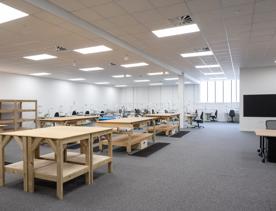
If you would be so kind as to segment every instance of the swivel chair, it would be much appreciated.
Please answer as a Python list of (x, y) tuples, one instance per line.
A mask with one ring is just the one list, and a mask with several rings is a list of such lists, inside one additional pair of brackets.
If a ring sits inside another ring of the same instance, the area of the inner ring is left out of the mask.
[(211, 121), (215, 122), (213, 121), (217, 121), (218, 109), (217, 111), (216, 109), (215, 114), (210, 116), (211, 120)]

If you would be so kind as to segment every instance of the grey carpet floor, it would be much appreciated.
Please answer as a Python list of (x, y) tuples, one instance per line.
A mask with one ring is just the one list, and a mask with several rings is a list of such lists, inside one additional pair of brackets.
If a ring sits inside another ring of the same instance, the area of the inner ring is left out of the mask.
[[(144, 211), (181, 210), (191, 211), (196, 210), (236, 210), (246, 210), (250, 211), (259, 210), (276, 210), (276, 165), (272, 163), (263, 164), (257, 155), (258, 139), (253, 133), (239, 132), (238, 124), (216, 123), (205, 124), (205, 128), (196, 129), (179, 139), (175, 138), (158, 137), (158, 141), (172, 143), (146, 159), (133, 156), (127, 156), (125, 152), (114, 152), (114, 170), (112, 174), (106, 174), (106, 168), (98, 169), (95, 176), (94, 184), (89, 186), (84, 185), (83, 180), (79, 179), (65, 185), (65, 194), (63, 202), (55, 198), (55, 184), (48, 184), (40, 181), (36, 182), (36, 193), (25, 193), (22, 189), (22, 179), (14, 175), (6, 175), (6, 187), (0, 189), (0, 210), (111, 210), (115, 211), (134, 210)], [(15, 161), (20, 159), (20, 153), (17, 146), (11, 142), (7, 149), (6, 161)]]

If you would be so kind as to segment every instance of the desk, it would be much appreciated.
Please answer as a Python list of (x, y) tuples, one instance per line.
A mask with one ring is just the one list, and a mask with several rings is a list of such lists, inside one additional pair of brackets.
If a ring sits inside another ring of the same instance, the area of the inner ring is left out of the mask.
[(88, 115), (86, 116), (79, 116), (61, 117), (48, 118), (42, 119), (38, 119), (38, 126), (40, 127), (44, 127), (46, 123), (53, 123), (55, 125), (57, 123), (63, 125), (72, 125), (76, 126), (79, 121), (90, 120), (95, 120), (99, 118), (99, 116), (93, 116)]
[[(180, 114), (178, 113), (166, 113), (162, 114), (147, 114), (146, 117), (154, 117), (159, 120), (166, 120), (167, 122), (172, 121), (172, 124), (165, 124), (157, 125), (155, 126), (156, 132), (165, 132), (167, 136), (169, 135), (171, 131), (173, 131), (176, 127), (180, 132)], [(174, 122), (176, 118), (178, 122), (178, 124), (175, 124)], [(152, 129), (153, 131), (153, 128)]]
[[(132, 149), (131, 150), (132, 146), (142, 142), (143, 141), (149, 139), (147, 138), (151, 138), (154, 143), (155, 139), (155, 122), (156, 118), (154, 117), (132, 117), (128, 118), (124, 118), (111, 120), (103, 121), (97, 121), (96, 124), (97, 126), (114, 128), (118, 133), (122, 133), (126, 134), (123, 136), (117, 137), (117, 139), (112, 141), (112, 146), (119, 146), (126, 147), (128, 153), (131, 153)], [(148, 127), (148, 123), (151, 123), (149, 122), (153, 122), (153, 133), (134, 133), (132, 129), (137, 128), (144, 126)], [(102, 144), (106, 144), (106, 142), (104, 141), (100, 143), (100, 148), (102, 148)]]
[(193, 124), (193, 118), (197, 116), (197, 114), (185, 114), (186, 118), (187, 118), (188, 126), (187, 126), (188, 128), (190, 124), (190, 127), (194, 127), (193, 126), (192, 122)]
[[(5, 186), (5, 172), (18, 174), (23, 176), (24, 182), (24, 191), (30, 192), (34, 192), (34, 178), (57, 182), (57, 196), (59, 199), (63, 199), (63, 183), (73, 179), (81, 175), (85, 175), (86, 184), (90, 184), (93, 183), (93, 151), (91, 145), (94, 136), (107, 135), (109, 140), (108, 160), (112, 157), (111, 138), (112, 129), (108, 128), (90, 127), (78, 127), (56, 126), (58, 127), (39, 128), (37, 129), (20, 131), (3, 133), (0, 134), (0, 186)], [(19, 145), (23, 153), (23, 161), (7, 165), (5, 165), (5, 147), (13, 138)], [(71, 162), (67, 162), (67, 152), (66, 148), (67, 144), (78, 142), (79, 140), (84, 147), (84, 163), (82, 164)], [(41, 159), (39, 153), (37, 156), (36, 151), (37, 147), (42, 143), (40, 142), (49, 143), (55, 154), (55, 160)], [(109, 171), (111, 173), (111, 162), (108, 163)]]
[(260, 137), (260, 149), (258, 150), (259, 154), (263, 159), (262, 161), (265, 162), (267, 157), (267, 153), (266, 151), (267, 147), (267, 143), (265, 143), (265, 138), (268, 137), (276, 137), (276, 130), (262, 129), (257, 129), (256, 131), (255, 129), (255, 134)]

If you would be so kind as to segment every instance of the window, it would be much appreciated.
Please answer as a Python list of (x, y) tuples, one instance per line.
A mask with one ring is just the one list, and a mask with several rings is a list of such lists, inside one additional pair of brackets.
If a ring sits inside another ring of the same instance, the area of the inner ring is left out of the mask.
[(208, 81), (208, 92), (207, 99), (209, 103), (214, 103), (215, 101), (215, 81)]
[(239, 80), (220, 80), (218, 81), (204, 81), (200, 83), (200, 102), (203, 103), (215, 103), (213, 102), (220, 103), (234, 103), (239, 102), (240, 98), (240, 85)]
[(224, 83), (224, 102), (227, 103), (231, 103), (231, 80), (225, 80)]
[(207, 102), (207, 81), (202, 81), (200, 84), (200, 102), (205, 103)]
[(218, 103), (222, 103), (223, 101), (223, 81), (216, 81), (216, 102)]

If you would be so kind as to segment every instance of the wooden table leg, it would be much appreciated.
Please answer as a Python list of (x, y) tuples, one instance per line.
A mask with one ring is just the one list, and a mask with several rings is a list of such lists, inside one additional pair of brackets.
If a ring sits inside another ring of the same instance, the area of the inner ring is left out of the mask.
[(131, 133), (128, 133), (128, 138), (127, 149), (127, 153), (130, 154), (132, 150), (131, 147), (132, 149), (131, 142)]
[(94, 142), (94, 138), (93, 135), (90, 135), (90, 141), (89, 139), (90, 145), (90, 161), (89, 165), (90, 173), (90, 184), (93, 184), (94, 179), (93, 178), (93, 174), (94, 176), (93, 171), (94, 173), (93, 161), (93, 157), (94, 151), (92, 150), (94, 150), (93, 146)]
[(28, 169), (28, 141), (27, 137), (23, 137), (22, 140), (23, 150), (22, 148), (23, 158), (23, 173), (24, 187), (24, 191), (27, 192), (29, 191), (28, 182), (29, 182), (28, 180), (29, 176)]
[(5, 184), (5, 170), (4, 172), (5, 166), (5, 154), (4, 149), (3, 136), (0, 135), (0, 186), (4, 186)]
[(57, 196), (61, 201), (63, 198), (63, 166), (64, 162), (63, 150), (63, 145), (61, 141), (58, 141), (56, 145), (57, 155), (57, 177), (56, 186)]
[[(113, 154), (112, 156), (113, 153), (112, 140), (112, 134), (110, 134), (106, 137), (108, 137), (108, 156), (112, 158)], [(112, 173), (112, 161), (108, 163), (108, 172), (111, 173)]]
[(154, 143), (156, 140), (156, 122), (154, 119), (153, 124), (153, 139), (152, 139)]
[(85, 181), (87, 185), (91, 184), (91, 169), (93, 169), (93, 166), (91, 164), (91, 153), (93, 157), (93, 154), (91, 152), (91, 142), (90, 138), (86, 140), (82, 140), (81, 142), (84, 147), (83, 152), (85, 155), (85, 166), (86, 164), (89, 168), (89, 170), (85, 175)]
[(26, 145), (27, 149), (27, 165), (27, 173), (28, 183), (27, 181), (28, 188), (28, 192), (34, 192), (34, 151), (32, 150), (33, 142), (33, 138), (29, 137), (27, 138), (26, 139), (28, 144)]

